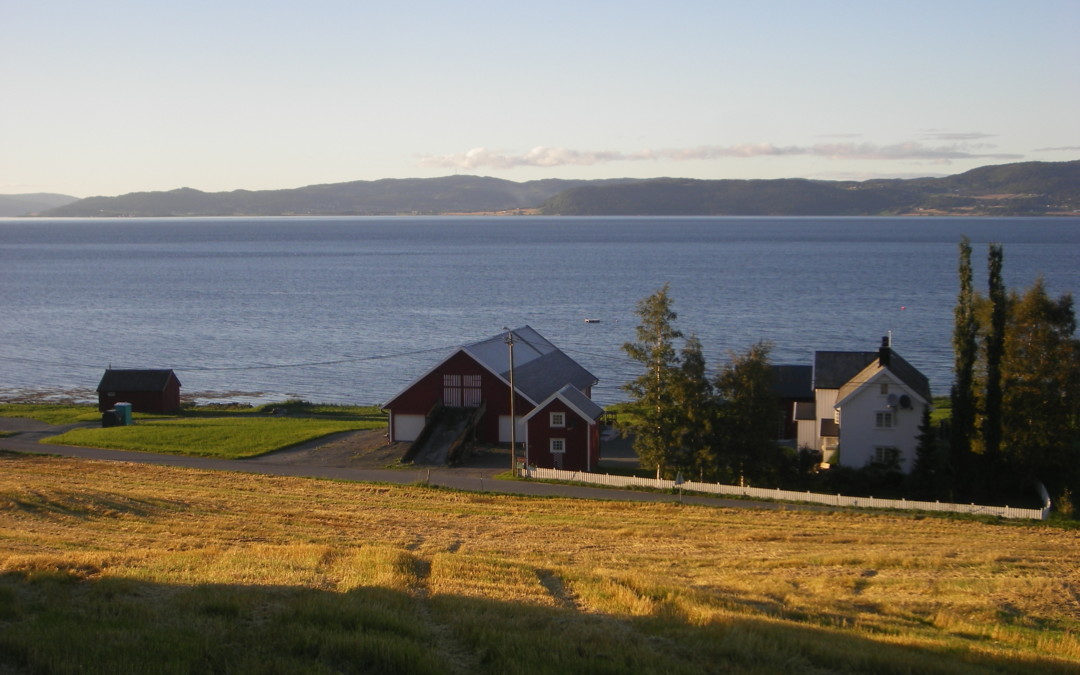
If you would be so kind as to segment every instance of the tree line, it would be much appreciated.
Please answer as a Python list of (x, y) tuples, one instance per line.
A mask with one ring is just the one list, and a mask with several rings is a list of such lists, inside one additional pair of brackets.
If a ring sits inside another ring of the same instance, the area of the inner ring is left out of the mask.
[(954, 382), (950, 392), (951, 416), (945, 423), (937, 454), (926, 458), (915, 467), (925, 481), (925, 490), (937, 496), (961, 500), (987, 500), (1020, 494), (1036, 481), (1043, 482), (1060, 512), (1073, 511), (1072, 499), (1080, 490), (1080, 341), (1074, 336), (1077, 327), (1072, 294), (1051, 297), (1041, 276), (1024, 290), (1009, 290), (1003, 281), (1004, 251), (1000, 244), (989, 244), (987, 259), (988, 274), (986, 295), (974, 290), (970, 240), (965, 237), (959, 242), (959, 293), (954, 315)]
[(811, 448), (785, 448), (776, 444), (779, 407), (770, 360), (771, 343), (760, 341), (742, 352), (733, 352), (717, 374), (710, 378), (700, 339), (680, 332), (668, 284), (637, 304), (636, 340), (623, 345), (623, 350), (643, 367), (641, 374), (623, 387), (632, 398), (619, 422), (632, 437), (641, 465), (659, 476), (777, 487), (967, 502), (1017, 504), (1032, 497), (1035, 481), (1045, 484), (1059, 512), (1071, 513), (1073, 496), (1080, 493), (1080, 348), (1071, 293), (1051, 298), (1041, 277), (1023, 291), (1007, 289), (1002, 278), (1004, 251), (1000, 243), (988, 246), (988, 288), (985, 295), (974, 290), (970, 242), (965, 236), (959, 244), (959, 292), (954, 314), (954, 381), (948, 399), (935, 401), (945, 415), (935, 424), (924, 414), (915, 463), (909, 475), (900, 474), (898, 466), (836, 467), (820, 473), (815, 470), (817, 457)]

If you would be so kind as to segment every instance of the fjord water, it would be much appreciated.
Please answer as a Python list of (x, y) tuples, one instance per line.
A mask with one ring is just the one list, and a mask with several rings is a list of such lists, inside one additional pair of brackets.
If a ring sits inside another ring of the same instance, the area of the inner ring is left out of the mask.
[(296, 218), (0, 220), (0, 400), (27, 394), (78, 391), (89, 398), (105, 367), (175, 368), (186, 393), (229, 400), (277, 400), (293, 395), (313, 401), (370, 404), (384, 402), (460, 345), (493, 335), (505, 327), (531, 325), (600, 378), (593, 397), (603, 405), (626, 398), (620, 386), (639, 372), (620, 347), (634, 336), (636, 303), (669, 282), (678, 328), (701, 339), (711, 368), (759, 340), (772, 341), (774, 363), (811, 363), (814, 350), (875, 350), (883, 336), (891, 333), (896, 350), (930, 377), (935, 394), (946, 395), (951, 381), (952, 314), (957, 292), (957, 244), (963, 234), (972, 240), (977, 289), (985, 288), (986, 243), (1001, 242), (1005, 252), (1004, 278), (1011, 288), (1027, 287), (1041, 273), (1052, 294), (1080, 291), (1080, 219), (880, 218)]

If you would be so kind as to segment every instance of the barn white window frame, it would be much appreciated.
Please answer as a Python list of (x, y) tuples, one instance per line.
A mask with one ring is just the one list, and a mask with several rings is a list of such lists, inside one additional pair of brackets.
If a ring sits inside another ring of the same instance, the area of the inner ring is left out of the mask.
[(562, 454), (566, 452), (566, 443), (564, 438), (551, 438), (549, 441), (549, 451), (553, 454)]

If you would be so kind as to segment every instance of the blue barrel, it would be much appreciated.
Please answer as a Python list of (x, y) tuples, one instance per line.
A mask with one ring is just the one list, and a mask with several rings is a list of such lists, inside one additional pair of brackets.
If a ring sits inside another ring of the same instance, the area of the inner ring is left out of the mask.
[(115, 409), (117, 414), (120, 419), (120, 424), (124, 426), (132, 425), (132, 404), (130, 403), (122, 402), (115, 405)]

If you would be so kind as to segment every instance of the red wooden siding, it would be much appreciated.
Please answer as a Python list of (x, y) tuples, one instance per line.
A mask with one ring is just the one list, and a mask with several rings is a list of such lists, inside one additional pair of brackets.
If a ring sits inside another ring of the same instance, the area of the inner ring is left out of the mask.
[[(600, 441), (599, 436), (599, 424), (592, 420), (583, 419), (576, 411), (561, 400), (556, 398), (530, 418), (528, 422), (528, 459), (530, 464), (543, 468), (557, 468), (576, 471), (595, 471), (599, 458)], [(551, 453), (551, 440), (553, 439), (564, 439), (565, 453)], [(551, 427), (551, 416), (552, 412), (564, 414), (565, 427)]]
[[(478, 426), (478, 441), (494, 443), (499, 441), (499, 416), (509, 416), (509, 386), (465, 352), (458, 352), (420, 379), (385, 406), (393, 411), (393, 415), (426, 415), (439, 403), (454, 407), (476, 407), (486, 403), (486, 410)], [(515, 412), (519, 418), (528, 413), (533, 405), (518, 394), (515, 403)]]

